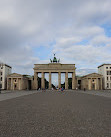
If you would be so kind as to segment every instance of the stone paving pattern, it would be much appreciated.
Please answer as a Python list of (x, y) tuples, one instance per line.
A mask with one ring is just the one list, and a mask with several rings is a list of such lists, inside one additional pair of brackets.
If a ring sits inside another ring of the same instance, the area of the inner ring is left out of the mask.
[(87, 91), (80, 90), (76, 90), (76, 92), (78, 92), (88, 94), (94, 95), (107, 97), (111, 98), (111, 90), (99, 90), (101, 91), (93, 90), (88, 90), (90, 91), (86, 90)]
[(37, 93), (37, 90), (29, 91), (30, 90), (20, 91), (7, 91), (9, 90), (5, 91), (6, 90), (2, 91), (1, 92), (0, 97), (0, 101), (1, 101), (14, 98), (23, 96), (35, 93)]
[(51, 92), (52, 91), (48, 91), (46, 92), (36, 92), (36, 93), (25, 96), (23, 96), (16, 98), (5, 100), (0, 102), (0, 137), (111, 137), (111, 98), (99, 96), (95, 96), (90, 94), (85, 94), (80, 92), (74, 91), (76, 92), (64, 91), (63, 93), (55, 91)]

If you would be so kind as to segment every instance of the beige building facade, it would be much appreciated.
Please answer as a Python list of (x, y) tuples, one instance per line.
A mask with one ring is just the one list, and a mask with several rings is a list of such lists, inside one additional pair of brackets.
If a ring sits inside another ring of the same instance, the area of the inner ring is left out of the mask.
[(38, 89), (38, 73), (41, 73), (42, 74), (41, 81), (41, 89), (44, 89), (45, 87), (45, 73), (49, 73), (49, 89), (51, 89), (52, 82), (51, 77), (52, 79), (51, 74), (54, 73), (58, 73), (58, 88), (61, 88), (61, 73), (65, 73), (65, 89), (68, 89), (68, 73), (72, 73), (72, 89), (73, 89), (77, 88), (74, 86), (76, 86), (75, 73), (75, 64), (62, 64), (58, 62), (54, 63), (53, 61), (53, 63), (45, 64), (35, 64), (34, 67), (34, 85), (33, 89)]
[(29, 82), (28, 79), (29, 81), (28, 77), (25, 76), (20, 74), (14, 73), (9, 75), (8, 74), (7, 81), (7, 90), (25, 90), (29, 88)]
[(82, 89), (91, 90), (102, 90), (103, 89), (102, 84), (103, 86), (102, 81), (102, 75), (97, 73), (93, 73), (86, 75), (81, 78), (81, 89), (84, 90)]

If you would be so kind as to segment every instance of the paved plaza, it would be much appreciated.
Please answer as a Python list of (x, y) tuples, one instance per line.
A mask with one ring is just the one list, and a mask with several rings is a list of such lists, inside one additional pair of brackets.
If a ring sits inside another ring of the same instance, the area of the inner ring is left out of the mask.
[(35, 93), (37, 93), (37, 91), (35, 90), (32, 91), (26, 90), (22, 91), (2, 91), (0, 95), (0, 101), (7, 100), (7, 99), (11, 99), (23, 96), (28, 95)]
[(110, 91), (104, 92), (106, 91), (97, 91), (96, 93), (92, 91), (73, 91), (68, 90), (63, 92), (53, 91), (19, 91), (14, 92), (8, 91), (7, 93), (3, 92), (0, 95), (0, 137), (111, 137), (111, 93)]

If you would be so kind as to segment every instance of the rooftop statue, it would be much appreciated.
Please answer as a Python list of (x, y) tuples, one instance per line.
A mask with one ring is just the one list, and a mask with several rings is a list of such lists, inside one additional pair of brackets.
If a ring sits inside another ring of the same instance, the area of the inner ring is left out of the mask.
[(56, 57), (55, 58), (55, 53), (54, 56), (53, 60), (50, 59), (50, 62), (53, 63), (59, 63), (60, 62), (60, 58), (58, 61)]

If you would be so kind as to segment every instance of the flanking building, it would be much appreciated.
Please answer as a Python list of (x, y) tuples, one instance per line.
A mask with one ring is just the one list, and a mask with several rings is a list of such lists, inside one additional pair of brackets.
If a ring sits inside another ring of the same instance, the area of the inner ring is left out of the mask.
[(7, 90), (29, 90), (33, 88), (32, 85), (33, 87), (33, 77), (31, 77), (28, 75), (23, 75), (15, 73), (11, 73), (13, 74), (8, 75), (7, 80)]
[(82, 91), (83, 89), (90, 90), (102, 90), (103, 89), (102, 84), (102, 75), (97, 73), (92, 73), (87, 75), (86, 75), (82, 77), (81, 78), (81, 87)]
[(6, 64), (0, 63), (0, 85), (2, 90), (3, 88), (3, 90), (7, 88), (7, 76), (10, 74), (11, 74), (12, 68), (12, 67)]
[(103, 75), (103, 88), (106, 89), (111, 89), (111, 64), (103, 64), (99, 66), (98, 67), (98, 73), (102, 75)]

